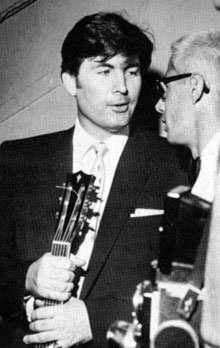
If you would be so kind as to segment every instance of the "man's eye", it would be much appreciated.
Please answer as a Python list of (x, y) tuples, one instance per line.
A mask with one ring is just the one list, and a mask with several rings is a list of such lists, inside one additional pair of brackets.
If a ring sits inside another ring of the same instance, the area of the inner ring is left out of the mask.
[(126, 74), (129, 75), (135, 76), (139, 75), (140, 71), (139, 68), (130, 68), (126, 70)]
[(106, 75), (110, 74), (110, 69), (105, 69), (97, 72), (99, 73), (97, 74)]

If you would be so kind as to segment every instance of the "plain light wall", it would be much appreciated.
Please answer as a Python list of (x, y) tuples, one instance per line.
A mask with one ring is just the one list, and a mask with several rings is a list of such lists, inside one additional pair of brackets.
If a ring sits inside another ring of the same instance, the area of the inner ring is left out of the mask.
[(161, 74), (165, 73), (169, 52), (170, 43), (182, 35), (192, 31), (210, 28), (220, 28), (220, 13), (215, 9), (212, 0), (98, 0), (39, 0), (2, 24), (0, 28), (1, 54), (0, 59), (0, 142), (9, 139), (27, 137), (71, 127), (76, 117), (76, 109), (75, 100), (65, 91), (60, 78), (60, 50), (63, 40), (67, 33), (78, 20), (84, 16), (101, 10), (112, 11), (126, 11), (129, 19), (143, 27), (150, 27), (154, 34), (156, 48), (153, 55), (152, 68)]

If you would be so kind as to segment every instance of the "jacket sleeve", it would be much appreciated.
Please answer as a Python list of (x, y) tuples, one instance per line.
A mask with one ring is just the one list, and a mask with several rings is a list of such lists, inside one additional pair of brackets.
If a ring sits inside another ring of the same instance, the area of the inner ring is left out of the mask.
[(16, 243), (16, 231), (14, 221), (14, 211), (12, 195), (12, 189), (10, 181), (10, 167), (5, 153), (4, 152), (4, 146), (0, 146), (0, 151), (0, 275), (0, 315), (6, 320), (15, 321), (21, 318), (23, 310), (23, 303), (24, 283), (25, 273), (21, 265), (18, 255)]

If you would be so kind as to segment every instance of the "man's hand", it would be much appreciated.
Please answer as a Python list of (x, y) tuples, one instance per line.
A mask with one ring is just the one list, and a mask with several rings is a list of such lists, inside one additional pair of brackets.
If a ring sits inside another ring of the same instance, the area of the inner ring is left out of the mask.
[(51, 253), (46, 253), (29, 267), (27, 272), (25, 286), (27, 291), (33, 296), (39, 298), (44, 298), (59, 301), (66, 301), (70, 298), (73, 287), (73, 282), (75, 275), (74, 273), (77, 267), (82, 267), (85, 263), (85, 261), (78, 258), (74, 255), (71, 254), (71, 258), (53, 256)]
[[(31, 318), (32, 321), (29, 327), (34, 333), (29, 335), (26, 335), (23, 340), (25, 344), (43, 343), (56, 341), (57, 345), (63, 348), (68, 348), (75, 344), (88, 342), (92, 339), (92, 335), (87, 310), (83, 301), (71, 297), (69, 301), (64, 304), (56, 305), (57, 306), (40, 307), (33, 311)], [(35, 304), (42, 306), (42, 301), (37, 300)]]

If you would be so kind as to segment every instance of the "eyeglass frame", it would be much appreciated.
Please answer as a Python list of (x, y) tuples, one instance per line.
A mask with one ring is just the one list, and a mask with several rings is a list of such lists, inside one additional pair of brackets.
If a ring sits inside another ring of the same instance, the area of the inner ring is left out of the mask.
[(190, 77), (194, 74), (192, 73), (183, 73), (185, 74), (174, 75), (166, 77), (161, 78), (163, 79), (157, 80), (157, 83), (161, 83), (161, 82), (165, 84), (166, 85), (172, 82), (177, 81), (181, 79), (188, 78), (186, 77)]
[[(161, 88), (161, 83), (164, 83), (165, 86), (170, 83), (173, 82), (186, 78), (190, 77), (196, 73), (185, 73), (183, 74), (174, 75), (170, 76), (161, 78), (163, 79), (157, 80), (156, 79), (156, 84), (157, 88), (159, 85)], [(210, 90), (209, 89), (204, 80), (204, 92), (208, 94)], [(161, 96), (162, 97), (165, 92), (163, 89), (163, 93), (158, 92), (157, 94)]]

